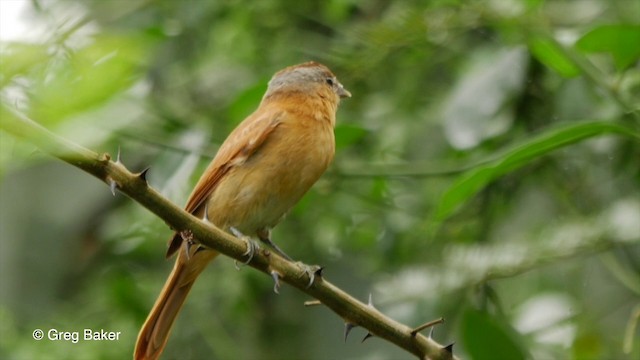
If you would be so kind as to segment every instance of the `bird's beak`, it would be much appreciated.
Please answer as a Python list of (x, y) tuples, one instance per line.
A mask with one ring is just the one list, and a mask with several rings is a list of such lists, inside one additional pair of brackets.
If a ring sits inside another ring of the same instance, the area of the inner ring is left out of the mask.
[(342, 84), (339, 84), (337, 92), (340, 98), (349, 98), (352, 96), (350, 92), (344, 88)]

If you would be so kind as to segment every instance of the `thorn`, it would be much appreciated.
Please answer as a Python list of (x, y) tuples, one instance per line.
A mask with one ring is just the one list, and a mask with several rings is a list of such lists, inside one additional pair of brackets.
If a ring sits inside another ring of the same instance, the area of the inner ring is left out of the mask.
[(349, 334), (353, 328), (357, 327), (357, 325), (347, 322), (345, 322), (344, 335), (344, 340), (345, 344), (347, 340)]
[(270, 273), (274, 281), (274, 285), (273, 290), (276, 294), (279, 294), (280, 283), (279, 280), (280, 275), (277, 271), (273, 270)]
[(118, 148), (118, 149), (115, 163), (118, 164), (122, 164), (121, 161), (121, 149), (119, 145)]
[(367, 333), (361, 341), (361, 343), (362, 343), (368, 339), (374, 336), (374, 335), (369, 332), (367, 332)]
[(441, 318), (430, 321), (415, 328), (411, 331), (411, 336), (415, 337), (417, 333), (423, 330), (436, 325), (444, 323), (444, 319), (442, 316)]
[(306, 301), (304, 302), (304, 306), (307, 307), (313, 306), (322, 305), (322, 302), (318, 300), (309, 300), (311, 301)]
[(108, 179), (107, 181), (109, 185), (109, 188), (113, 196), (117, 195), (116, 194), (115, 189), (116, 191), (117, 185), (117, 184), (113, 179), (109, 178)]
[(137, 174), (136, 175), (137, 177), (146, 183), (148, 183), (147, 176), (148, 172), (150, 168), (151, 167), (147, 167)]
[(428, 339), (433, 339), (433, 335), (435, 328), (436, 327), (431, 327), (429, 333), (428, 337), (430, 338)]
[(375, 308), (373, 304), (372, 298), (372, 294), (370, 293), (369, 292), (368, 303), (367, 305), (372, 308)]
[(453, 355), (453, 347), (455, 343), (456, 342), (452, 342), (452, 343), (442, 348), (446, 351), (451, 355)]

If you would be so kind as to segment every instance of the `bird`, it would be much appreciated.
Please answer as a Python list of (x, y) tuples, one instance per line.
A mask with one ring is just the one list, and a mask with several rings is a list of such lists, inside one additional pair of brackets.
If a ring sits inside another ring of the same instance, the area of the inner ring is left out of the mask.
[[(240, 123), (228, 136), (196, 184), (186, 203), (185, 210), (231, 234), (242, 238), (253, 237), (267, 244), (283, 257), (291, 259), (271, 241), (271, 231), (321, 176), (332, 162), (335, 152), (335, 140), (334, 131), (338, 106), (342, 98), (352, 97), (328, 67), (314, 60), (287, 67), (275, 73), (268, 83), (267, 89), (257, 109)], [(158, 359), (166, 346), (172, 325), (197, 277), (219, 253), (193, 242), (181, 232), (175, 232), (170, 241), (166, 257), (178, 253), (173, 269), (139, 333), (134, 352), (134, 360)], [(249, 240), (246, 253), (250, 260), (254, 247)]]

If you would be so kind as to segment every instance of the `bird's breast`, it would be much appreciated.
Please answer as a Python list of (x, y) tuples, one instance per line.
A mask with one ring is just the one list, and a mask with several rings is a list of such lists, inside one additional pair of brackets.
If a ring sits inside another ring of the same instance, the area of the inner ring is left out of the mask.
[(208, 203), (210, 220), (222, 228), (235, 227), (248, 235), (252, 235), (261, 229), (274, 227), (283, 216), (309, 189), (325, 171), (333, 158), (335, 147), (333, 128), (330, 123), (308, 119), (288, 119), (279, 124), (260, 148), (242, 164), (232, 168), (213, 192)]

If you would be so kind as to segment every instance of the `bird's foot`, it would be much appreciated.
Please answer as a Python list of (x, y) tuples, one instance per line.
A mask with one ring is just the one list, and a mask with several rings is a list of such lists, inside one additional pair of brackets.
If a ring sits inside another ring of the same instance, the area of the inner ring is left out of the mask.
[(312, 286), (316, 278), (317, 277), (321, 277), (323, 268), (321, 266), (317, 265), (308, 265), (301, 262), (297, 262), (295, 263), (301, 270), (301, 276), (305, 275), (309, 278), (309, 282), (306, 287), (309, 288)]
[[(301, 262), (294, 263), (302, 270), (300, 274), (302, 277), (305, 273), (309, 279), (309, 283), (307, 284), (307, 288), (310, 288), (313, 284), (316, 278), (322, 276), (322, 267), (317, 265), (307, 265)], [(270, 274), (274, 282), (273, 291), (277, 294), (279, 294), (280, 283), (280, 279), (282, 275), (276, 270), (271, 270)]]
[[(260, 247), (258, 243), (254, 241), (249, 237), (240, 232), (239, 230), (234, 227), (230, 227), (231, 233), (239, 239), (243, 241), (247, 244), (247, 250), (241, 255), (249, 257), (242, 265), (247, 265), (252, 260), (254, 255), (256, 251), (260, 249)], [(239, 270), (241, 266), (239, 265), (236, 259), (235, 264), (236, 269)]]

